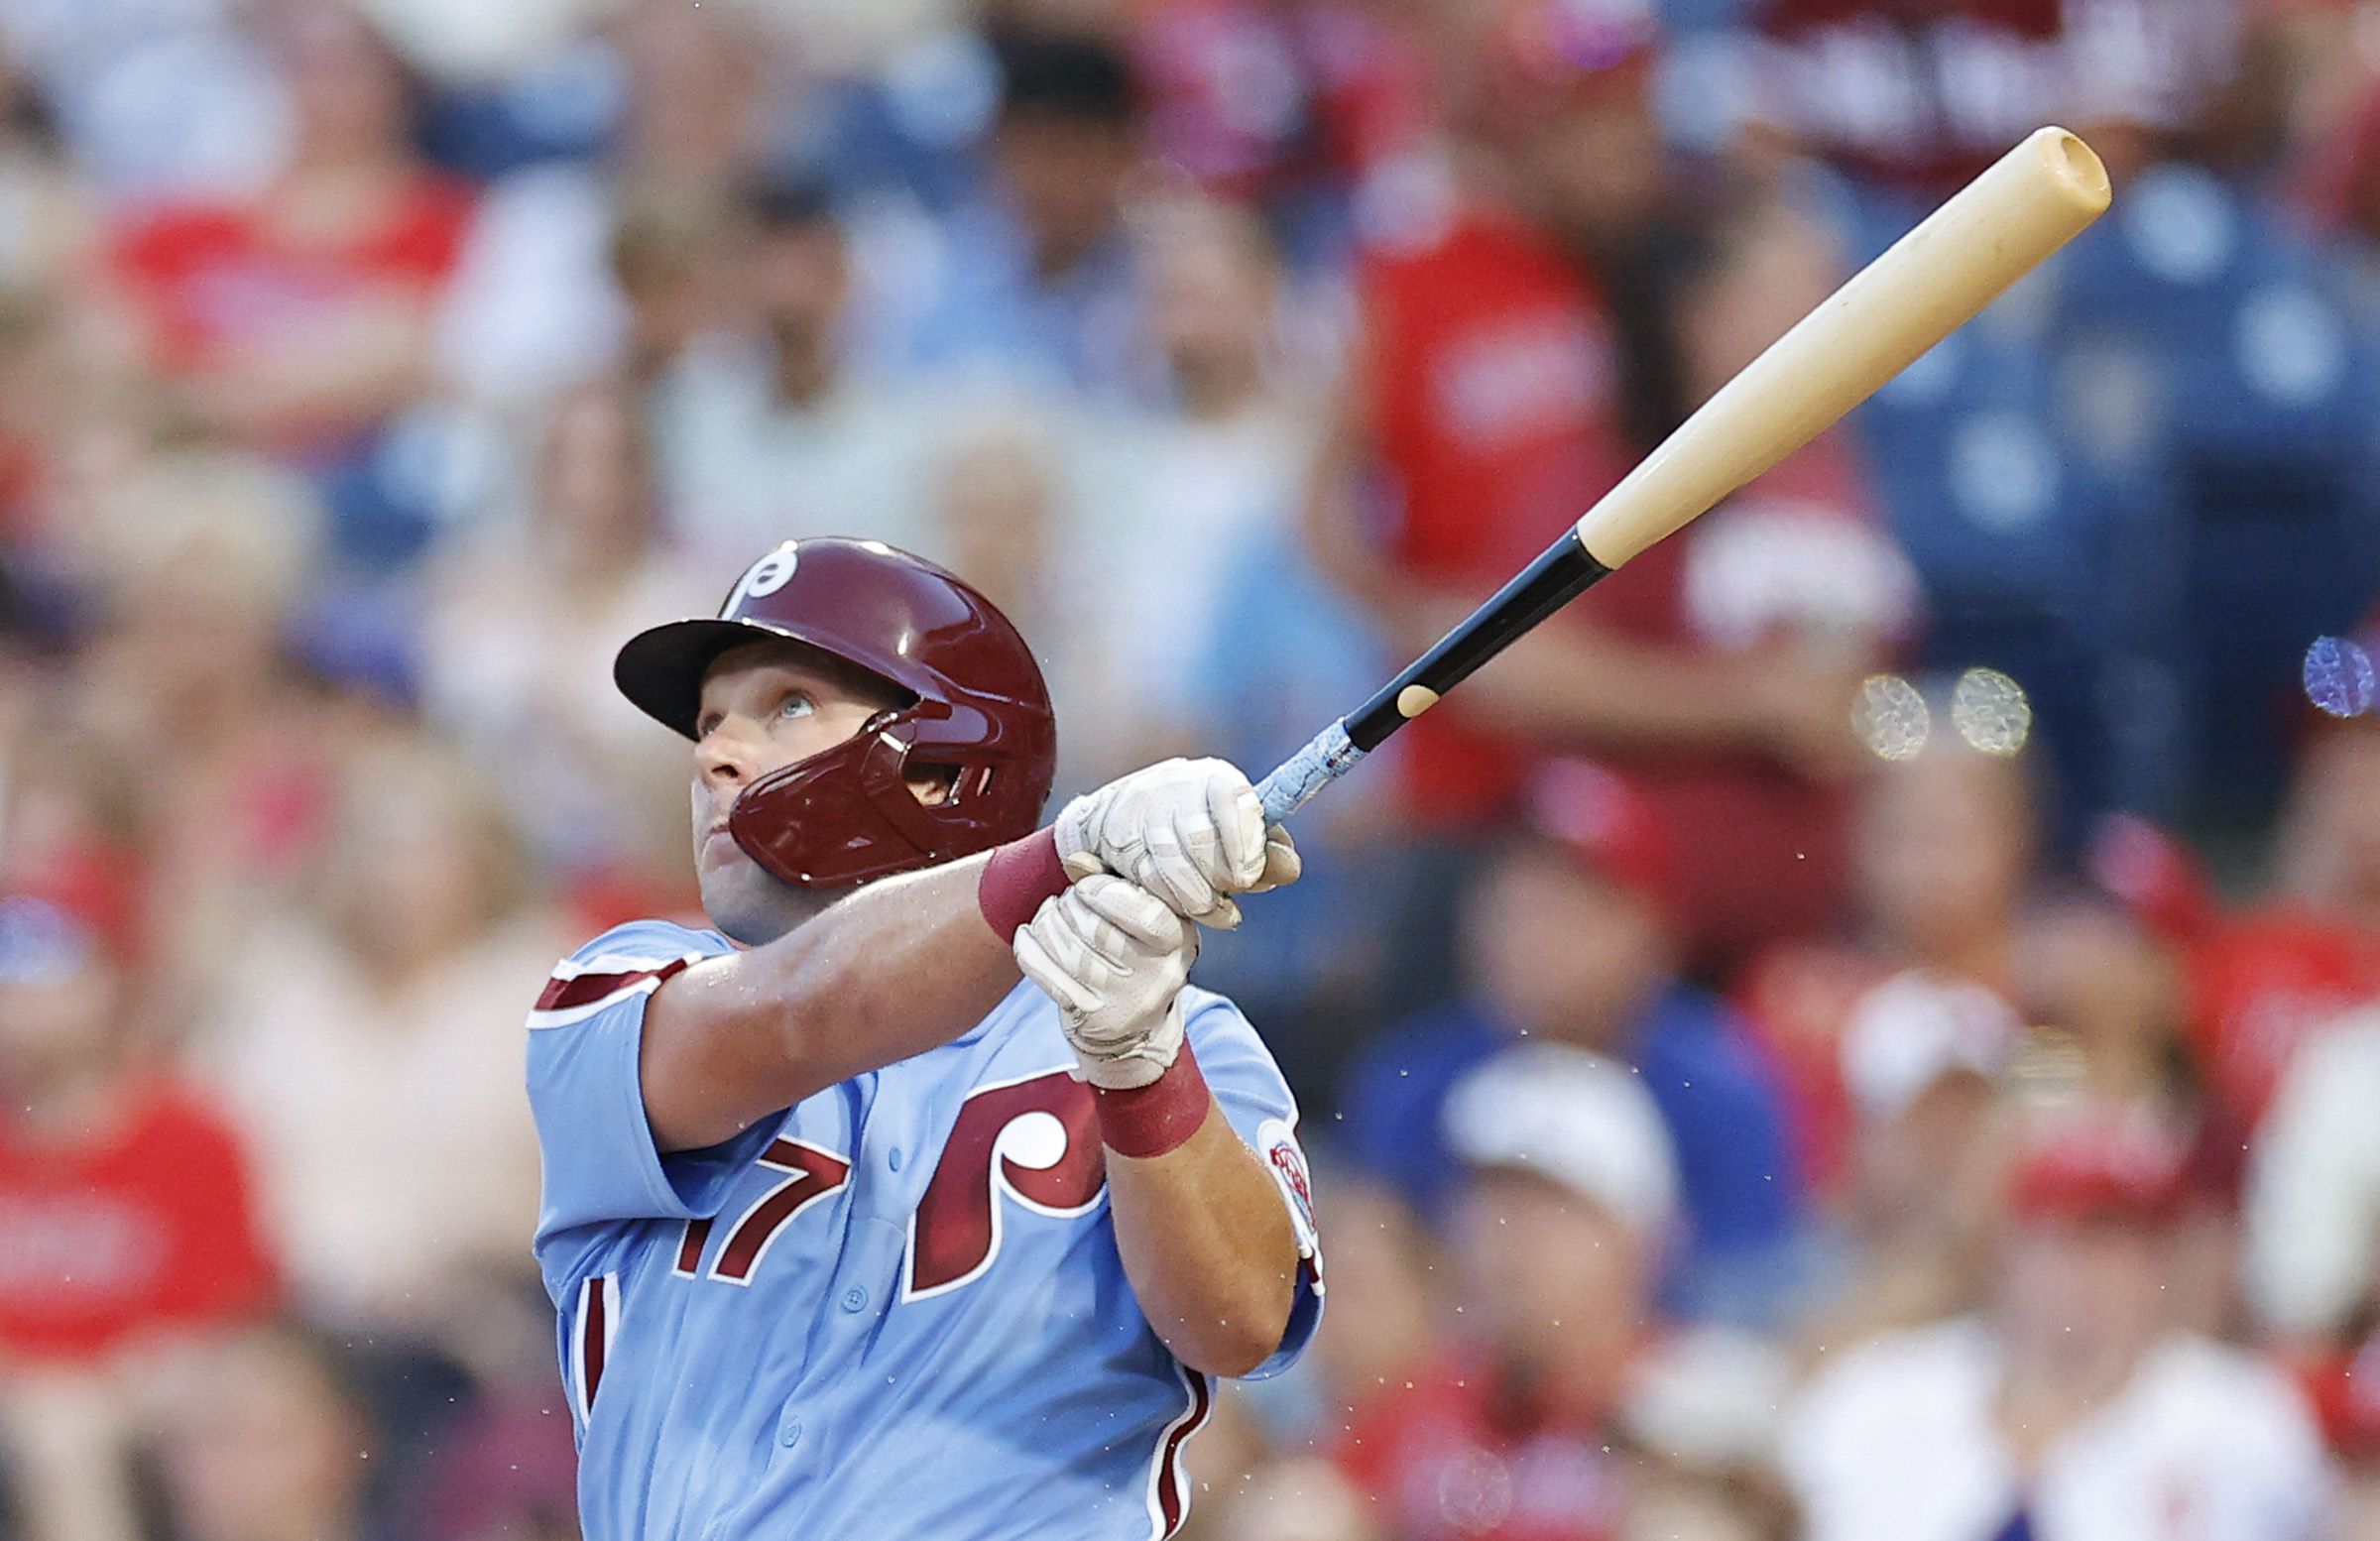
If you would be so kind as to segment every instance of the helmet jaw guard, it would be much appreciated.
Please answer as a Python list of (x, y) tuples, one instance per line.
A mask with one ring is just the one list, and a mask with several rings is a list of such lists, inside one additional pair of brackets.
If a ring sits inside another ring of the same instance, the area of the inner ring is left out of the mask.
[[(879, 713), (854, 737), (748, 784), (732, 807), (727, 828), (739, 847), (763, 870), (789, 887), (805, 889), (849, 886), (956, 860), (1017, 837), (1002, 809), (981, 809), (993, 778), (1024, 774), (1022, 765), (986, 765), (978, 753), (948, 767), (925, 758), (935, 747), (919, 729), (948, 714), (946, 703), (933, 702)], [(922, 802), (909, 783), (912, 767), (956, 771), (941, 801)], [(1046, 785), (1032, 798), (1036, 807), (1047, 791)]]

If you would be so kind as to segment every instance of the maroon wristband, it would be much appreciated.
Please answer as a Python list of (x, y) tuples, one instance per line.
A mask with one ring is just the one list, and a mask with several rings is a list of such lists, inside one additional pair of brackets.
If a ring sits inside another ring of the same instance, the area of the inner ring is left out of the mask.
[(979, 881), (979, 909), (1002, 940), (1012, 942), (1015, 933), (1032, 919), (1046, 900), (1062, 893), (1071, 883), (1058, 854), (1054, 828), (1045, 827), (1028, 836), (994, 849)]
[(1186, 1038), (1172, 1064), (1150, 1085), (1125, 1090), (1094, 1089), (1103, 1144), (1120, 1154), (1140, 1159), (1161, 1156), (1184, 1144), (1204, 1125), (1213, 1101)]

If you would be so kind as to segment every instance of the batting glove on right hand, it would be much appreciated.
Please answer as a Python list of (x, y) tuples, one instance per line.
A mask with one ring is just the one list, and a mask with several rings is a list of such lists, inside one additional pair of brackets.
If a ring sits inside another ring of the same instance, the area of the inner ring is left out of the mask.
[(1127, 1090), (1157, 1081), (1179, 1054), (1185, 1031), (1180, 996), (1198, 951), (1198, 930), (1151, 893), (1114, 876), (1096, 875), (1079, 881), (1043, 904), (1036, 917), (1015, 934), (1012, 945), (1018, 967), (1058, 1005), (1064, 1033), (1079, 1057), (1081, 1078), (1105, 1090)]
[(1303, 867), (1285, 828), (1265, 826), (1261, 804), (1246, 775), (1225, 761), (1172, 759), (1126, 775), (1070, 802), (1059, 814), (1054, 830), (1059, 856), (1075, 878), (1102, 871), (1123, 877), (1163, 900), (1177, 915), (1220, 930), (1238, 926), (1242, 915), (1230, 894), (1262, 891), (1294, 882)]

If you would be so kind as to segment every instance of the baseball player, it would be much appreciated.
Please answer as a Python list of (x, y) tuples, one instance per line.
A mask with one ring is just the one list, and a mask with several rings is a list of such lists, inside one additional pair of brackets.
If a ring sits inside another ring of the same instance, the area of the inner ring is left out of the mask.
[(1165, 762), (1077, 799), (1036, 829), (1053, 774), (1055, 722), (1027, 645), (983, 596), (938, 567), (875, 542), (809, 538), (774, 548), (742, 575), (719, 615), (643, 632), (617, 657), (616, 682), (638, 707), (693, 741), (693, 848), (710, 931), (648, 919), (612, 929), (558, 965), (530, 1017), (528, 1077), (545, 1163), (536, 1252), (552, 1299), (580, 1456), (581, 1519), (588, 1541), (736, 1541), (748, 1537), (1144, 1539), (1173, 1533), (1189, 1503), (1181, 1447), (1209, 1413), (1214, 1377), (1269, 1375), (1296, 1358), (1320, 1315), (1319, 1268), (1293, 1102), (1265, 1047), (1231, 1002), (1186, 986), (1200, 925), (1236, 924), (1234, 895), (1294, 880), (1298, 860), (1240, 772), (1219, 762)]

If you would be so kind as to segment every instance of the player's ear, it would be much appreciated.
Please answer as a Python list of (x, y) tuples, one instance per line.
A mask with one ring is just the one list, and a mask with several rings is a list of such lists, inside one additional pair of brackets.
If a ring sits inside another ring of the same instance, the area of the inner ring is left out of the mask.
[(948, 802), (955, 791), (959, 770), (954, 767), (912, 767), (905, 779), (910, 790), (920, 803), (927, 806), (938, 806)]

